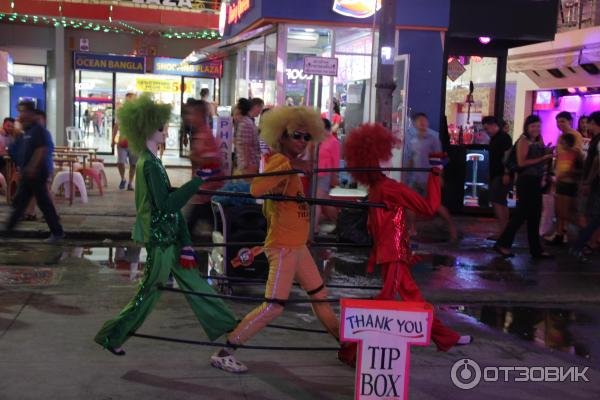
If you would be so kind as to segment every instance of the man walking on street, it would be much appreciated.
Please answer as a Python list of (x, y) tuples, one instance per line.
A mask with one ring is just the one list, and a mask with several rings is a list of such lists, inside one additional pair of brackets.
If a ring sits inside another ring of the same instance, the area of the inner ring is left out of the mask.
[(13, 211), (5, 229), (10, 232), (14, 229), (17, 223), (23, 215), (31, 199), (35, 196), (38, 206), (41, 210), (50, 229), (51, 235), (48, 240), (53, 242), (61, 239), (65, 236), (54, 206), (49, 196), (47, 181), (50, 173), (47, 161), (47, 156), (51, 146), (48, 142), (49, 134), (37, 121), (34, 102), (25, 101), (18, 104), (19, 119), (25, 131), (23, 135), (23, 144), (20, 150), (20, 157), (23, 163), (22, 174), (17, 193), (13, 202)]

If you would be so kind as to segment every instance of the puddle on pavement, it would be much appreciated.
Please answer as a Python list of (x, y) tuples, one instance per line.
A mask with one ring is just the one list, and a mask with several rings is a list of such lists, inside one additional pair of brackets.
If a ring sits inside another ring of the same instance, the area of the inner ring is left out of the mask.
[(490, 327), (536, 345), (587, 359), (597, 364), (600, 356), (600, 339), (597, 333), (600, 326), (597, 309), (587, 309), (571, 310), (559, 308), (512, 307), (489, 305), (481, 306), (456, 306), (452, 307), (455, 311), (469, 316)]

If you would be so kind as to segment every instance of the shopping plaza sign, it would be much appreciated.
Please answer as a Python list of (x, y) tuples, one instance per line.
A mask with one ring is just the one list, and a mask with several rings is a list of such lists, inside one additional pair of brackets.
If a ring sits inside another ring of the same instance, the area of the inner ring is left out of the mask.
[(156, 57), (154, 60), (153, 74), (172, 75), (203, 78), (221, 78), (222, 74), (222, 63), (220, 60), (208, 61), (197, 64), (182, 64), (183, 59), (162, 57)]
[(409, 377), (410, 345), (426, 346), (430, 341), (433, 310), (431, 304), (391, 301), (341, 299), (341, 328), (340, 341), (358, 342), (358, 350), (355, 385), (355, 400), (373, 400), (377, 399), (394, 400), (402, 400), (407, 399)]

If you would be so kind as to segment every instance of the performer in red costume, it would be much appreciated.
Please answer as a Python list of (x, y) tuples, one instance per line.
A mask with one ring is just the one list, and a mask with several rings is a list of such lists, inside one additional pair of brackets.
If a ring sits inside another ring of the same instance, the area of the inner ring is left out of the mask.
[[(380, 172), (352, 173), (353, 178), (360, 183), (368, 186), (368, 201), (387, 204), (387, 209), (379, 208), (369, 208), (368, 227), (374, 243), (369, 265), (369, 272), (372, 272), (375, 265), (381, 265), (384, 284), (382, 291), (377, 297), (378, 300), (394, 300), (397, 294), (403, 301), (425, 302), (410, 272), (411, 265), (418, 261), (411, 251), (406, 216), (408, 210), (423, 216), (434, 216), (441, 203), (440, 174), (441, 168), (434, 167), (430, 175), (427, 187), (427, 197), (423, 197), (403, 184), (389, 178)], [(379, 167), (381, 162), (389, 160), (392, 155), (392, 149), (397, 141), (389, 131), (380, 125), (362, 125), (351, 132), (345, 143), (344, 151), (347, 167)], [(474, 338), (470, 336), (462, 336), (448, 328), (435, 318), (432, 325), (432, 339), (440, 351), (448, 351), (452, 346), (470, 344)], [(340, 359), (345, 356), (340, 353)]]

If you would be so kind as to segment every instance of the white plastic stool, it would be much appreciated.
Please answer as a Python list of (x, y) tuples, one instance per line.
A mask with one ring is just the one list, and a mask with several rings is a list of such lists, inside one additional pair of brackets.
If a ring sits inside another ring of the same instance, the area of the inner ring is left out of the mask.
[[(69, 172), (67, 171), (60, 171), (55, 175), (52, 185), (52, 192), (58, 194), (60, 191), (60, 187), (64, 185), (64, 189), (65, 197), (70, 197)], [(78, 172), (73, 172), (73, 186), (79, 191), (81, 198), (82, 203), (88, 203), (88, 197), (85, 182), (82, 174)]]
[(99, 172), (101, 176), (103, 184), (104, 187), (108, 187), (107, 177), (104, 168), (104, 164), (101, 162), (97, 161), (93, 161), (92, 164), (92, 168)]
[(478, 162), (483, 161), (485, 157), (483, 154), (475, 153), (468, 153), (466, 157), (466, 162), (473, 161), (473, 171), (472, 178), (471, 182), (467, 182), (466, 185), (471, 187), (471, 194), (472, 198), (477, 198), (477, 186), (484, 186), (484, 183), (477, 182), (478, 170)]

